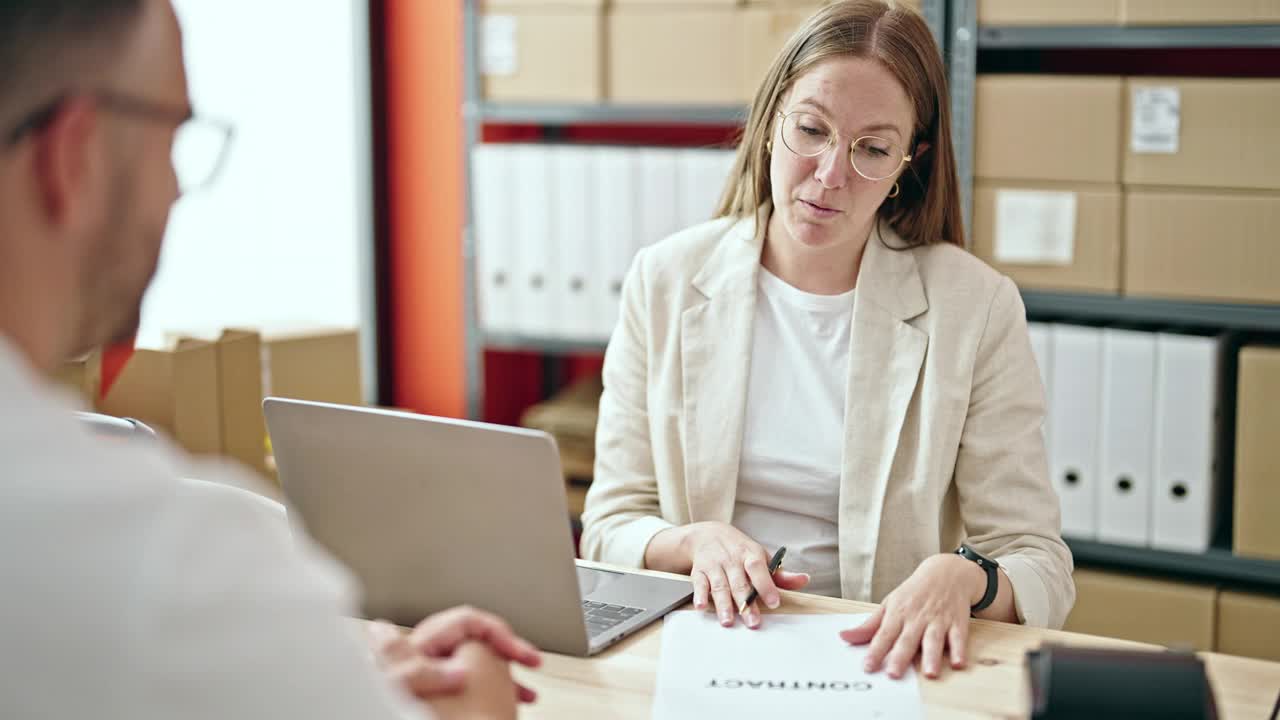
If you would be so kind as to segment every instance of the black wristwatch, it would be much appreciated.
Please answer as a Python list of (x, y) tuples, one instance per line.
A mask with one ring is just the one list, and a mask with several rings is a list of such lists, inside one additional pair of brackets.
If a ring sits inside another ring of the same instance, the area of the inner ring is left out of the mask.
[(994, 602), (999, 585), (998, 570), (999, 566), (998, 562), (981, 554), (966, 544), (962, 544), (954, 553), (974, 562), (985, 571), (987, 578), (987, 586), (984, 594), (977, 604), (971, 606), (971, 613), (975, 613), (985, 609)]

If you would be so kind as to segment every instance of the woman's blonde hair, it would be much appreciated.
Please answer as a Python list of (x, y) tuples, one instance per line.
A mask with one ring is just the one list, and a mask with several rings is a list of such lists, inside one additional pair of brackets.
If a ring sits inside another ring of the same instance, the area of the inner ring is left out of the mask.
[(910, 247), (941, 241), (963, 246), (965, 242), (950, 125), (948, 92), (942, 57), (931, 32), (921, 16), (891, 0), (842, 0), (819, 10), (789, 40), (773, 62), (754, 99), (717, 216), (752, 217), (772, 197), (768, 146), (778, 105), (798, 78), (825, 60), (843, 57), (870, 58), (882, 64), (901, 84), (913, 106), (916, 124), (906, 151), (911, 155), (919, 143), (928, 143), (929, 150), (911, 161), (899, 179), (900, 193), (880, 207), (878, 218), (887, 222)]

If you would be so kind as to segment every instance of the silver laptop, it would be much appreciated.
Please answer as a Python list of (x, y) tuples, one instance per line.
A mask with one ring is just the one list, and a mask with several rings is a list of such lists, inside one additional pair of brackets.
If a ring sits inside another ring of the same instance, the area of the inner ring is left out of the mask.
[(263, 405), (284, 495), (311, 536), (355, 573), (363, 585), (365, 615), (411, 626), (428, 614), (464, 603), (502, 615), (519, 634), (546, 651), (583, 656), (593, 654), (654, 621), (691, 598), (690, 582), (597, 570), (576, 565), (563, 476), (554, 438), (540, 431), (377, 409), (270, 398)]

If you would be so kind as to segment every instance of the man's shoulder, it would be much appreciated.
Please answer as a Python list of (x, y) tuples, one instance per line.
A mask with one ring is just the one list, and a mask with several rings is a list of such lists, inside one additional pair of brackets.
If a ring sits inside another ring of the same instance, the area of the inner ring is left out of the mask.
[[(184, 595), (193, 588), (223, 585), (249, 587), (264, 576), (294, 577), (302, 594), (312, 590), (336, 609), (346, 610), (354, 591), (349, 577), (336, 564), (293, 537), (282, 506), (247, 489), (261, 485), (248, 471), (222, 460), (194, 460), (162, 437), (135, 440), (105, 439), (90, 433), (73, 417), (71, 406), (59, 403), (57, 393), (38, 388), (16, 388), (23, 402), (0, 407), (0, 454), (5, 457), (5, 479), (0, 484), (0, 542), (7, 548), (35, 548), (35, 553), (3, 553), (0, 562), (6, 570), (27, 575), (35, 587), (93, 593), (95, 584), (113, 588), (143, 604), (181, 603), (199, 598)], [(43, 551), (54, 552), (60, 561), (55, 568), (31, 561)], [(195, 584), (173, 582), (184, 577)]]

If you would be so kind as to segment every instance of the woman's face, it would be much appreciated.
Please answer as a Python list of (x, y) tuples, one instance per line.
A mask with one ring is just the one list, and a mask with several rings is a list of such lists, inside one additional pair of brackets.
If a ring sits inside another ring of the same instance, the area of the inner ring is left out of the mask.
[[(770, 227), (772, 240), (794, 244), (803, 249), (828, 249), (846, 245), (857, 247), (867, 240), (873, 218), (906, 165), (897, 161), (905, 154), (910, 154), (911, 131), (914, 126), (913, 109), (905, 90), (887, 69), (875, 61), (859, 58), (834, 58), (816, 66), (798, 79), (783, 99), (780, 110), (783, 115), (792, 114), (788, 122), (775, 115), (773, 121), (771, 163), (772, 197), (775, 215)], [(856, 172), (854, 164), (874, 178), (888, 171), (890, 176), (873, 181)], [(821, 146), (830, 137), (832, 145), (812, 156), (805, 156)], [(853, 156), (853, 143), (869, 135), (877, 139), (860, 142)]]

